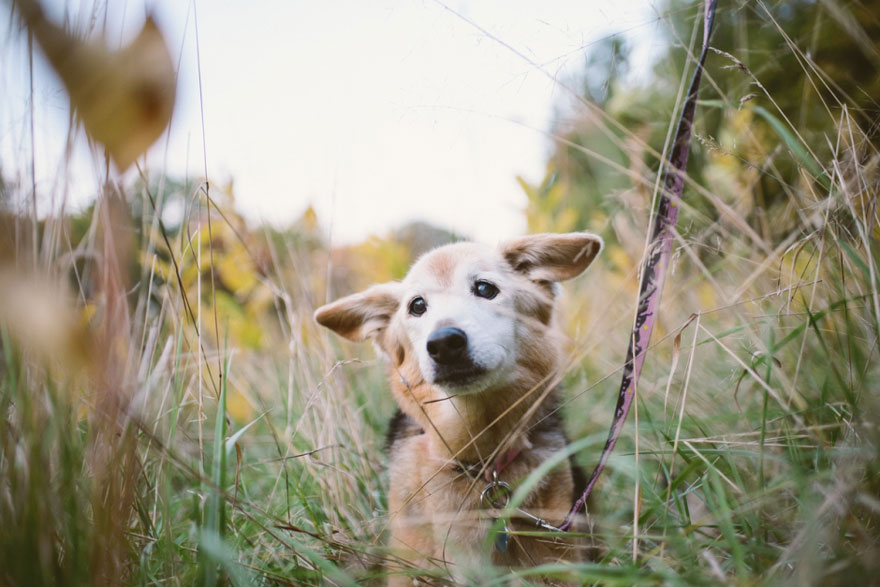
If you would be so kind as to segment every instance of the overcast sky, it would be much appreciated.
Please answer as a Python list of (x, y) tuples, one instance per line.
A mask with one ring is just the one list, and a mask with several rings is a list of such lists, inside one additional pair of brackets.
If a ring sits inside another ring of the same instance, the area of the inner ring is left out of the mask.
[[(516, 182), (517, 174), (538, 182), (543, 175), (550, 144), (541, 131), (549, 128), (554, 108), (566, 102), (565, 92), (552, 80), (569, 81), (580, 71), (594, 41), (623, 30), (646, 63), (659, 23), (654, 2), (463, 0), (443, 4), (427, 0), (321, 1), (268, 0), (211, 2), (108, 0), (107, 43), (116, 48), (140, 29), (147, 9), (154, 14), (175, 56), (181, 59), (177, 106), (169, 133), (148, 153), (148, 169), (178, 177), (203, 175), (205, 163), (214, 181), (234, 180), (238, 209), (254, 222), (283, 224), (299, 216), (311, 204), (336, 243), (357, 241), (370, 234), (382, 234), (408, 220), (421, 219), (491, 243), (523, 232), (525, 197)], [(68, 117), (66, 97), (38, 54), (34, 80), (35, 165), (41, 209), (49, 209), (53, 195), (81, 206), (100, 184), (101, 171), (81, 139), (67, 164), (63, 155)], [(0, 162), (5, 176), (30, 183), (31, 152), (27, 52), (23, 35), (4, 8), (0, 17)], [(86, 30), (93, 1), (51, 3), (57, 19), (66, 13), (77, 30)], [(203, 100), (200, 104), (196, 36), (197, 23)]]

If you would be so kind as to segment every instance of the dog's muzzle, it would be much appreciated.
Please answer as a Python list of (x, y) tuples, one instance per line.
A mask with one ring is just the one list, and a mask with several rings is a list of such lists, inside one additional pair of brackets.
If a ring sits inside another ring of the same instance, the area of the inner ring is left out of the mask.
[(429, 336), (427, 342), (427, 351), (434, 363), (435, 369), (434, 383), (454, 385), (465, 385), (471, 383), (485, 371), (475, 363), (471, 356), (466, 333), (457, 327), (442, 327), (432, 332)]

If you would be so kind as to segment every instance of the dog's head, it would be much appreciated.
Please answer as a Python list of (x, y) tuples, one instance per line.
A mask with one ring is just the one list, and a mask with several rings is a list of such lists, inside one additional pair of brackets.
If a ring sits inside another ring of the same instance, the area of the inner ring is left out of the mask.
[(507, 385), (527, 371), (537, 371), (530, 379), (547, 375), (547, 362), (555, 363), (555, 356), (541, 362), (542, 356), (554, 354), (555, 350), (546, 348), (557, 283), (577, 276), (587, 268), (601, 249), (602, 239), (590, 233), (533, 234), (504, 244), (497, 249), (473, 243), (455, 243), (438, 248), (421, 257), (413, 266), (403, 281), (381, 284), (319, 308), (314, 316), (318, 323), (353, 341), (373, 339), (381, 350), (400, 368), (417, 375), (418, 381), (454, 394), (476, 393)]

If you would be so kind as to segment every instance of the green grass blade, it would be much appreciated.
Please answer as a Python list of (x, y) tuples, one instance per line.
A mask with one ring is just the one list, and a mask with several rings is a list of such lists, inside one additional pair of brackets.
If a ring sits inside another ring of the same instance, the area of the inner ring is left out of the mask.
[(800, 141), (795, 137), (781, 121), (763, 107), (756, 105), (753, 108), (756, 113), (767, 121), (783, 141), (789, 149), (804, 166), (826, 189), (830, 189), (831, 185), (830, 180), (826, 174)]

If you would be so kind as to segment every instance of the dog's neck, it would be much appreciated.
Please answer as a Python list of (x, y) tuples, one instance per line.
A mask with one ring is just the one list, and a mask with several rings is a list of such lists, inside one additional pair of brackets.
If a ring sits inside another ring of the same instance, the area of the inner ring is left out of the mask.
[(528, 412), (533, 403), (529, 398), (516, 402), (519, 398), (518, 394), (506, 393), (503, 389), (487, 394), (478, 394), (453, 396), (446, 402), (440, 402), (436, 421), (438, 437), (441, 433), (444, 438), (437, 438), (444, 449), (454, 451), (449, 456), (461, 461), (472, 462), (487, 461), (495, 451), (522, 450), (529, 448), (527, 433), (530, 418)]
[[(423, 383), (418, 391), (417, 395), (431, 398), (418, 404), (410, 387), (402, 386), (395, 389), (398, 400), (406, 413), (416, 420), (428, 436), (433, 457), (453, 460), (466, 463), (489, 463), (496, 456), (508, 451), (524, 451), (530, 449), (529, 432), (531, 425), (546, 415), (549, 406), (555, 405), (554, 392), (539, 387), (526, 394), (509, 392), (503, 389), (482, 393), (448, 396), (441, 390), (434, 388), (424, 389), (429, 384)], [(542, 399), (542, 407), (534, 409), (535, 402)]]

